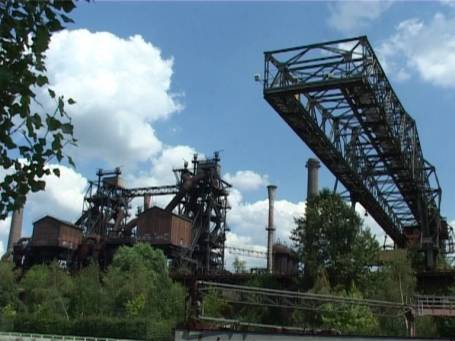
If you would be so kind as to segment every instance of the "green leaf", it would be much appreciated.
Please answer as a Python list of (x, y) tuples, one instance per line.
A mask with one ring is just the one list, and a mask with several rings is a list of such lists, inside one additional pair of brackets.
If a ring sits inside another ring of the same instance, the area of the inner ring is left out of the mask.
[(32, 46), (33, 51), (37, 52), (36, 53), (40, 54), (46, 50), (47, 50), (50, 39), (50, 34), (48, 30), (45, 26), (38, 26), (35, 37), (34, 42)]
[(53, 90), (49, 88), (48, 90), (49, 94), (52, 98), (55, 98), (56, 94)]
[(76, 101), (74, 99), (70, 98), (68, 100), (68, 104), (72, 105), (76, 103)]
[(58, 102), (58, 109), (61, 115), (63, 115), (64, 111), (64, 104), (63, 97), (59, 97)]
[(73, 125), (70, 123), (65, 123), (61, 125), (61, 129), (64, 134), (68, 134), (72, 135), (73, 133)]
[(60, 177), (60, 169), (59, 168), (55, 168), (52, 170), (54, 174), (58, 177)]
[(67, 0), (65, 1), (61, 1), (61, 6), (63, 10), (67, 13), (71, 12), (75, 7), (75, 3), (74, 5), (73, 1)]
[(38, 180), (31, 184), (31, 188), (32, 192), (35, 192), (40, 191), (45, 189), (45, 185), (46, 185), (45, 181), (41, 180)]
[(66, 23), (74, 23), (74, 20), (63, 14), (61, 16), (62, 20)]
[(53, 117), (49, 116), (48, 116), (46, 120), (47, 125), (49, 130), (52, 131), (54, 131), (60, 128), (62, 124), (61, 123), (61, 122)]
[(40, 74), (37, 78), (36, 82), (38, 86), (42, 87), (43, 86), (48, 83), (48, 78), (45, 76), (41, 75)]
[(77, 167), (76, 166), (73, 160), (70, 156), (67, 156), (68, 163), (73, 167)]
[(37, 129), (39, 129), (42, 125), (42, 121), (40, 115), (37, 113), (35, 113), (31, 118), (31, 120)]

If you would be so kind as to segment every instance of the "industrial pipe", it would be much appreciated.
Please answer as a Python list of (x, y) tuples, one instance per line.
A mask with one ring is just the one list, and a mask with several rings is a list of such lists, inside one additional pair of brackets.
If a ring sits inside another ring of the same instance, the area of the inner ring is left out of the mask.
[(318, 193), (318, 174), (320, 166), (320, 162), (316, 159), (312, 158), (309, 158), (306, 164), (306, 166), (308, 169), (308, 173), (307, 194), (307, 200), (311, 198), (312, 196), (316, 196)]
[(14, 246), (14, 245), (21, 237), (22, 232), (23, 214), (23, 208), (19, 208), (21, 209), (16, 210), (13, 212), (11, 222), (9, 235), (7, 249), (7, 253), (12, 254)]
[(268, 237), (267, 238), (267, 272), (272, 274), (273, 251), (274, 236), (275, 232), (274, 221), (274, 204), (276, 196), (276, 191), (277, 187), (273, 185), (270, 185), (267, 187), (268, 191), (269, 206), (268, 219), (268, 227), (266, 228)]

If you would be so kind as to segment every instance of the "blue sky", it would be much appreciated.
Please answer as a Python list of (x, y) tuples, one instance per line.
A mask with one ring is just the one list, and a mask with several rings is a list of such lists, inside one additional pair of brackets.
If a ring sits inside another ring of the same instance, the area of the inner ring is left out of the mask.
[[(451, 1), (417, 2), (384, 1), (380, 2), (162, 2), (80, 2), (72, 14), (75, 24), (52, 45), (49, 54), (51, 78), (56, 89), (75, 98), (78, 103), (74, 109), (76, 132), (81, 142), (80, 150), (76, 152), (77, 170), (64, 169), (69, 177), (51, 183), (46, 193), (32, 197), (26, 207), (24, 234), (30, 234), (32, 221), (47, 213), (74, 220), (80, 212), (80, 203), (86, 179), (93, 179), (96, 168), (121, 165), (131, 186), (171, 182), (171, 178), (164, 174), (195, 152), (209, 155), (216, 150), (221, 150), (223, 170), (237, 187), (232, 194), (233, 209), (229, 217), (232, 230), (230, 243), (259, 248), (265, 244), (266, 206), (266, 185), (271, 182), (278, 186), (277, 212), (281, 239), (285, 239), (292, 226), (292, 217), (303, 212), (306, 193), (306, 160), (313, 155), (307, 146), (296, 136), (263, 99), (261, 84), (254, 82), (254, 74), (263, 72), (263, 51), (366, 34), (384, 66), (394, 88), (404, 106), (416, 121), (425, 157), (436, 166), (443, 191), (442, 211), (449, 221), (455, 220), (454, 162), (450, 153), (455, 143), (453, 108), (455, 100), (455, 8)], [(320, 180), (320, 187), (334, 187), (334, 177), (322, 166)], [(6, 248), (8, 220), (0, 224), (0, 238)], [(103, 76), (92, 82), (90, 76), (102, 69)], [(93, 131), (88, 128), (90, 116), (95, 122)], [(374, 228), (374, 223), (368, 219), (366, 223)]]

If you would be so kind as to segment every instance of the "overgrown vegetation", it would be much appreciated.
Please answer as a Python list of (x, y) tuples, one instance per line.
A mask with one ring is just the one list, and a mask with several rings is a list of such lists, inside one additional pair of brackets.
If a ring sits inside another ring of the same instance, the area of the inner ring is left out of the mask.
[[(281, 283), (269, 275), (253, 277), (247, 284), (253, 286), (276, 289), (297, 290), (356, 299), (368, 298), (386, 301), (403, 302), (417, 293), (415, 270), (415, 265), (418, 255), (401, 250), (388, 251), (388, 257), (379, 257), (382, 251), (378, 243), (368, 229), (364, 229), (361, 217), (345, 202), (337, 195), (325, 190), (307, 202), (306, 215), (295, 219), (296, 225), (291, 236), (303, 267), (303, 277), (292, 283)], [(316, 310), (297, 310), (293, 311), (277, 307), (243, 306), (232, 306), (223, 301), (214, 293), (209, 295), (206, 307), (212, 316), (236, 319), (243, 321), (315, 329), (335, 329), (346, 335), (374, 335), (407, 336), (407, 328), (404, 314), (397, 311), (389, 312), (383, 315), (378, 315), (365, 306), (329, 303), (323, 304)], [(418, 336), (455, 336), (455, 319), (445, 318), (417, 317), (416, 330)], [(449, 295), (455, 294), (455, 287), (452, 292), (438, 293)]]
[(116, 254), (112, 264), (106, 272), (101, 272), (96, 265), (92, 265), (71, 276), (55, 264), (34, 266), (20, 278), (9, 262), (0, 262), (0, 304), (1, 314), (0, 330), (9, 331), (72, 335), (159, 340), (169, 339), (176, 324), (183, 321), (185, 305), (185, 289), (180, 285), (172, 282), (168, 274), (166, 259), (161, 251), (152, 249), (148, 244), (138, 244), (133, 247), (121, 247)]

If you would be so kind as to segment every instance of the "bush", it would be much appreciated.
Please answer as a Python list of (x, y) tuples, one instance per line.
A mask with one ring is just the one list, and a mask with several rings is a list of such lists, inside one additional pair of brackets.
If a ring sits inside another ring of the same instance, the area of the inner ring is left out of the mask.
[(82, 318), (71, 320), (62, 319), (46, 320), (38, 318), (34, 316), (18, 316), (14, 322), (14, 332), (48, 334), (83, 336), (129, 339), (145, 339), (147, 335), (147, 324), (149, 322), (144, 319), (123, 319), (99, 316), (99, 317)]

